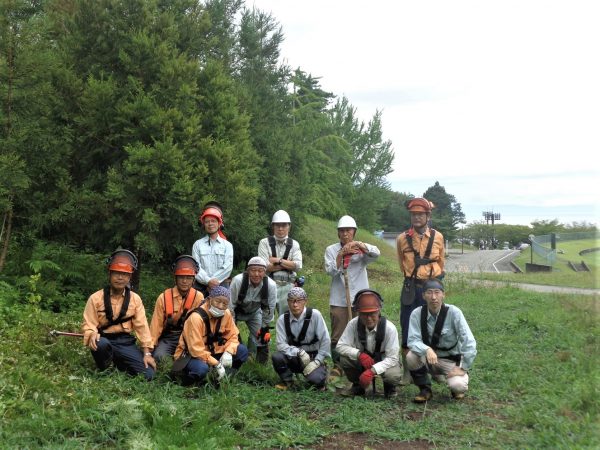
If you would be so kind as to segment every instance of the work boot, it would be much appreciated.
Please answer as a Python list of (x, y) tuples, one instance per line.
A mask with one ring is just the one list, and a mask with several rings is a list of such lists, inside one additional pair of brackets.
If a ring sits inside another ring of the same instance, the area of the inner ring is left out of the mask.
[(413, 380), (406, 361), (406, 357), (403, 353), (402, 357), (402, 361), (403, 371), (402, 377), (400, 383), (401, 386), (405, 386), (409, 385), (413, 383)]
[(384, 397), (387, 399), (393, 399), (397, 397), (398, 395), (396, 388), (396, 386), (390, 384), (384, 383)]
[(269, 347), (267, 346), (260, 346), (255, 350), (257, 350), (256, 355), (256, 362), (260, 364), (266, 364), (269, 360)]
[(353, 383), (351, 387), (348, 389), (342, 392), (343, 397), (344, 396), (364, 396), (365, 394), (365, 389), (359, 384)]
[(294, 384), (294, 381), (292, 380), (282, 380), (274, 386), (278, 390), (285, 391), (291, 388), (293, 388)]
[(430, 386), (420, 386), (420, 391), (414, 399), (414, 403), (424, 403), (430, 400), (433, 396)]
[(461, 400), (465, 398), (465, 393), (463, 392), (457, 393), (459, 392), (452, 392), (451, 394), (453, 399), (456, 400)]

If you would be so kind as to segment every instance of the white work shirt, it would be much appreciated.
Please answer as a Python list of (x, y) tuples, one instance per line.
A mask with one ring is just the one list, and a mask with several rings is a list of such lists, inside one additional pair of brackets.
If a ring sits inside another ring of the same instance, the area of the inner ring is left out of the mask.
[(230, 275), (233, 268), (233, 247), (231, 243), (219, 236), (213, 240), (207, 235), (195, 242), (192, 249), (192, 255), (198, 263), (200, 267), (195, 279), (202, 284), (207, 285), (210, 279), (218, 279), (220, 283), (227, 279)]

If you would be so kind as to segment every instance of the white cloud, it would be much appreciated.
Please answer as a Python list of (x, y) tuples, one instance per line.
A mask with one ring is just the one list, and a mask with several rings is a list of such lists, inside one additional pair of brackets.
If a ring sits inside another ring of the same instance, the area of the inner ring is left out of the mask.
[(301, 2), (255, 0), (254, 4), (260, 9), (270, 11), (282, 25), (286, 40), (282, 47), (282, 55), (290, 65), (322, 77), (321, 86), (338, 95), (346, 95), (366, 122), (377, 109), (383, 110), (383, 135), (392, 141), (396, 152), (395, 171), (389, 178), (394, 189), (419, 195), (437, 180), (468, 210), (476, 211), (483, 204), (519, 209), (521, 222), (541, 217), (525, 217), (524, 210), (539, 211), (565, 222), (584, 220), (600, 222), (597, 184), (600, 173), (596, 154), (600, 149), (600, 60), (597, 56), (600, 28), (597, 24), (600, 2), (592, 1), (512, 0), (500, 2), (472, 1), (441, 1), (419, 2), (397, 1), (323, 1), (305, 0)]

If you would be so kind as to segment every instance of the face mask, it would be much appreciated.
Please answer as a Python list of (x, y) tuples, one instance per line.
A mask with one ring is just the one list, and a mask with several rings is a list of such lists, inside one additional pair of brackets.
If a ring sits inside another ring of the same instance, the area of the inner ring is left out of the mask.
[(225, 312), (225, 311), (218, 308), (214, 306), (209, 307), (209, 311), (213, 316), (218, 318), (223, 316)]

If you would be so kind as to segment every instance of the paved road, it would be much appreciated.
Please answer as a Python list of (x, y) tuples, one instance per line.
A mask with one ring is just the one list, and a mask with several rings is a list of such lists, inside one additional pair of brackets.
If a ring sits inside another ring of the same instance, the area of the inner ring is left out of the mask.
[(462, 272), (466, 273), (479, 272), (491, 272), (495, 273), (506, 272), (513, 272), (510, 262), (521, 253), (517, 250), (492, 250), (470, 251), (461, 254), (459, 250), (454, 249), (449, 251), (446, 261), (445, 271), (450, 272)]

